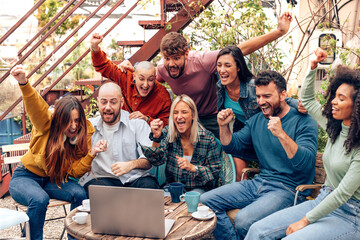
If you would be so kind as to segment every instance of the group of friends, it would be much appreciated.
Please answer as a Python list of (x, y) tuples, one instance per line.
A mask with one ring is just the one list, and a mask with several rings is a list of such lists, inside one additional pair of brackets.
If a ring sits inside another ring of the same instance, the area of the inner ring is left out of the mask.
[[(327, 93), (327, 101), (323, 109), (315, 98), (315, 76), (317, 64), (326, 58), (326, 50), (317, 49), (311, 62), (309, 72), (302, 86), (302, 102), (286, 97), (286, 81), (279, 73), (267, 70), (255, 76), (248, 70), (244, 56), (262, 47), (283, 35), (288, 31), (292, 16), (287, 11), (280, 16), (277, 29), (248, 41), (216, 51), (189, 51), (187, 40), (180, 34), (172, 32), (165, 35), (159, 45), (163, 59), (155, 68), (150, 62), (144, 61), (132, 66), (127, 60), (118, 66), (111, 62), (99, 46), (104, 38), (98, 33), (93, 34), (90, 41), (91, 56), (95, 70), (110, 80), (100, 87), (97, 99), (99, 116), (87, 120), (80, 102), (75, 97), (67, 96), (56, 102), (54, 114), (50, 112), (47, 104), (27, 80), (22, 66), (15, 66), (10, 73), (19, 83), (26, 110), (33, 125), (29, 150), (22, 158), (11, 179), (9, 190), (14, 200), (28, 207), (27, 213), (30, 219), (31, 240), (42, 239), (46, 210), (50, 198), (68, 201), (73, 209), (80, 205), (88, 196), (89, 185), (98, 185), (160, 189), (156, 178), (148, 171), (154, 166), (165, 164), (166, 183), (179, 182), (184, 183), (186, 191), (196, 191), (201, 193), (200, 201), (211, 208), (217, 216), (217, 225), (213, 235), (218, 239), (360, 239), (360, 130), (360, 71), (340, 66), (331, 80)], [(323, 157), (327, 177), (320, 194), (315, 200), (304, 201), (309, 192), (298, 195), (298, 205), (290, 207), (294, 201), (296, 186), (313, 182), (317, 147), (317, 124), (327, 130), (329, 137)], [(234, 156), (237, 174), (252, 160), (258, 161), (261, 172), (251, 180), (245, 180), (218, 187), (218, 180), (221, 169), (221, 149)], [(241, 208), (232, 224), (226, 211)], [(158, 82), (168, 82), (173, 93), (177, 95), (173, 101), (165, 87)], [(220, 138), (221, 148), (215, 139)]]

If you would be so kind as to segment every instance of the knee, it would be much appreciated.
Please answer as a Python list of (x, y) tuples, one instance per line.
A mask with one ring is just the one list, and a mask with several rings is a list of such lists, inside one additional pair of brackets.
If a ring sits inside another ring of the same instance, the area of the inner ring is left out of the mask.
[(80, 202), (85, 199), (87, 199), (87, 194), (84, 188), (79, 185), (79, 187), (74, 190), (73, 189), (72, 195), (73, 201), (76, 202)]
[(46, 209), (49, 203), (50, 199), (50, 198), (47, 194), (43, 194), (37, 193), (39, 194), (34, 194), (34, 195), (30, 197), (29, 202), (29, 206), (36, 208), (42, 209)]
[(247, 233), (246, 238), (247, 239), (261, 239), (260, 237), (262, 234), (261, 230), (262, 230), (261, 224), (259, 224), (259, 221), (251, 225)]
[(208, 193), (210, 192), (206, 192), (200, 195), (200, 203), (204, 204), (204, 205), (208, 206), (208, 205), (211, 200), (211, 194)]
[(150, 176), (146, 178), (143, 184), (144, 186), (144, 188), (153, 189), (158, 189), (160, 188), (158, 182), (156, 178)]
[(251, 215), (247, 214), (245, 210), (243, 209), (242, 211), (241, 209), (235, 217), (234, 223), (236, 231), (240, 234), (244, 234), (245, 235), (251, 226), (255, 221), (253, 219)]

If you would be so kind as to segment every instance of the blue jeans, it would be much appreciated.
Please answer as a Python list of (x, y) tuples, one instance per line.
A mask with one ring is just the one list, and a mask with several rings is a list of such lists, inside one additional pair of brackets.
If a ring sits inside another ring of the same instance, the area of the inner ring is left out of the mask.
[(286, 231), (289, 225), (302, 219), (305, 215), (308, 212), (318, 205), (321, 201), (331, 193), (331, 188), (324, 186), (317, 198), (289, 208), (277, 212), (252, 225), (245, 239), (251, 240), (264, 239), (280, 239), (282, 238), (287, 240), (318, 239), (326, 239), (347, 240), (360, 239), (360, 202), (353, 199), (349, 200), (331, 213), (311, 224), (287, 236), (286, 235)]
[(89, 187), (90, 185), (109, 186), (124, 187), (139, 188), (158, 189), (160, 188), (158, 183), (155, 177), (151, 176), (143, 176), (145, 177), (140, 177), (132, 182), (124, 184), (118, 179), (112, 178), (106, 178), (104, 177), (93, 179), (88, 182), (84, 185), (84, 188), (88, 196), (89, 194)]
[[(255, 222), (277, 211), (292, 205), (294, 200), (295, 193), (282, 184), (277, 182), (271, 182), (264, 179), (257, 175), (253, 180), (246, 180), (226, 185), (205, 193), (200, 196), (200, 202), (208, 206), (216, 213), (217, 219), (217, 225), (213, 233), (216, 239), (224, 239), (228, 240), (243, 239), (251, 225)], [(226, 213), (227, 210), (240, 209), (235, 218), (235, 228)]]
[(33, 173), (26, 169), (17, 167), (12, 177), (9, 188), (10, 193), (13, 199), (20, 204), (28, 206), (27, 215), (29, 216), (30, 230), (30, 236), (32, 240), (39, 240), (43, 239), (43, 228), (46, 215), (47, 206), (48, 206), (50, 198), (67, 201), (71, 203), (71, 210), (81, 205), (83, 200), (86, 199), (86, 192), (79, 184), (74, 181), (70, 180), (60, 185), (61, 189), (54, 183), (52, 183), (48, 177), (41, 177)]

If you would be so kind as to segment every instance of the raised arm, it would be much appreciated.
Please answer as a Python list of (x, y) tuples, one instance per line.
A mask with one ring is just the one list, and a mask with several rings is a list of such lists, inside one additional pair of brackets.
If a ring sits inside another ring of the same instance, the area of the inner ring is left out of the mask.
[(326, 117), (322, 115), (322, 107), (320, 103), (316, 101), (315, 94), (315, 86), (316, 68), (319, 62), (323, 61), (327, 56), (326, 52), (320, 48), (315, 50), (315, 54), (310, 60), (310, 70), (307, 75), (302, 85), (301, 92), (301, 100), (302, 104), (308, 112), (317, 122), (323, 129), (326, 129), (326, 125), (327, 121)]
[(167, 128), (163, 129), (163, 123), (160, 119), (156, 119), (150, 123), (151, 130), (152, 136), (152, 147), (145, 146), (141, 145), (142, 151), (150, 163), (156, 166), (162, 165), (163, 163), (167, 162), (168, 158), (167, 144), (168, 142), (166, 139), (167, 134), (168, 130)]
[(294, 157), (298, 149), (298, 146), (294, 140), (289, 137), (283, 129), (282, 126), (280, 117), (274, 117), (270, 116), (270, 119), (268, 123), (268, 128), (272, 133), (274, 136), (278, 138), (280, 143), (284, 149), (286, 153), (288, 158), (290, 159)]
[(292, 16), (290, 12), (286, 11), (280, 17), (278, 21), (278, 28), (268, 33), (261, 36), (255, 37), (248, 40), (237, 45), (241, 50), (244, 56), (253, 52), (263, 47), (269, 43), (275, 40), (284, 35), (288, 32), (292, 18)]
[(230, 130), (229, 124), (233, 118), (233, 113), (232, 109), (224, 109), (219, 112), (217, 116), (217, 121), (219, 126), (220, 140), (221, 144), (224, 145), (229, 145), (232, 139), (232, 134)]
[(24, 71), (22, 64), (14, 67), (11, 71), (11, 75), (18, 81), (21, 90), (25, 108), (34, 127), (34, 131), (38, 131), (42, 133), (50, 128), (50, 122), (52, 117), (50, 111), (48, 110), (49, 106), (36, 90), (32, 87), (26, 78), (25, 73), (25, 69)]
[(113, 62), (108, 59), (105, 52), (101, 51), (101, 49), (99, 46), (103, 39), (103, 36), (97, 33), (94, 33), (91, 38), (90, 41), (90, 45), (92, 61), (94, 67), (97, 72), (98, 72), (104, 77), (108, 78), (113, 81), (117, 83), (121, 87), (123, 91), (126, 89), (126, 85), (127, 81), (132, 81), (133, 76), (131, 72), (126, 73), (121, 71)]
[(304, 116), (307, 118), (303, 120), (303, 123), (298, 123), (297, 128), (296, 139), (292, 139), (282, 128), (281, 119), (278, 117), (271, 117), (268, 124), (268, 128), (274, 136), (278, 138), (279, 141), (291, 162), (294, 167), (298, 169), (306, 169), (311, 166), (315, 158), (317, 147), (317, 127), (316, 122), (308, 116)]

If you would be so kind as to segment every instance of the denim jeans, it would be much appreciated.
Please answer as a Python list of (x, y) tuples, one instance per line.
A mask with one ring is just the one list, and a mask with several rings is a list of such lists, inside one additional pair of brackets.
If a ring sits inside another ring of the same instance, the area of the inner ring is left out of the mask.
[(317, 198), (289, 208), (277, 212), (252, 225), (245, 239), (249, 240), (266, 239), (302, 240), (303, 239), (326, 239), (347, 240), (360, 239), (360, 202), (353, 199), (351, 199), (330, 214), (287, 236), (286, 235), (286, 231), (289, 225), (302, 219), (305, 215), (308, 212), (318, 205), (323, 199), (331, 193), (331, 188), (327, 187), (323, 187)]
[[(251, 225), (255, 222), (277, 211), (292, 205), (294, 200), (295, 193), (286, 187), (281, 183), (268, 181), (257, 175), (253, 180), (246, 180), (226, 185), (205, 193), (200, 196), (200, 202), (208, 206), (216, 213), (217, 219), (217, 225), (213, 233), (216, 239), (224, 239), (228, 240), (243, 239)], [(237, 214), (235, 218), (235, 228), (226, 213), (226, 211), (240, 208), (241, 210)]]
[(32, 240), (39, 240), (43, 239), (43, 228), (46, 215), (47, 206), (48, 206), (50, 198), (67, 201), (71, 203), (71, 210), (81, 205), (83, 200), (86, 199), (86, 192), (79, 184), (74, 181), (70, 180), (60, 185), (60, 189), (55, 183), (52, 183), (48, 177), (41, 177), (24, 168), (18, 168), (14, 172), (10, 182), (9, 190), (12, 197), (18, 203), (28, 206), (27, 215), (29, 216), (30, 230), (30, 236)]
[(155, 177), (151, 176), (143, 176), (145, 177), (140, 177), (134, 181), (129, 183), (123, 184), (119, 179), (111, 178), (99, 178), (93, 179), (88, 182), (84, 185), (84, 188), (87, 194), (89, 194), (88, 189), (90, 185), (110, 186), (123, 187), (141, 188), (158, 189), (160, 188), (158, 183)]

